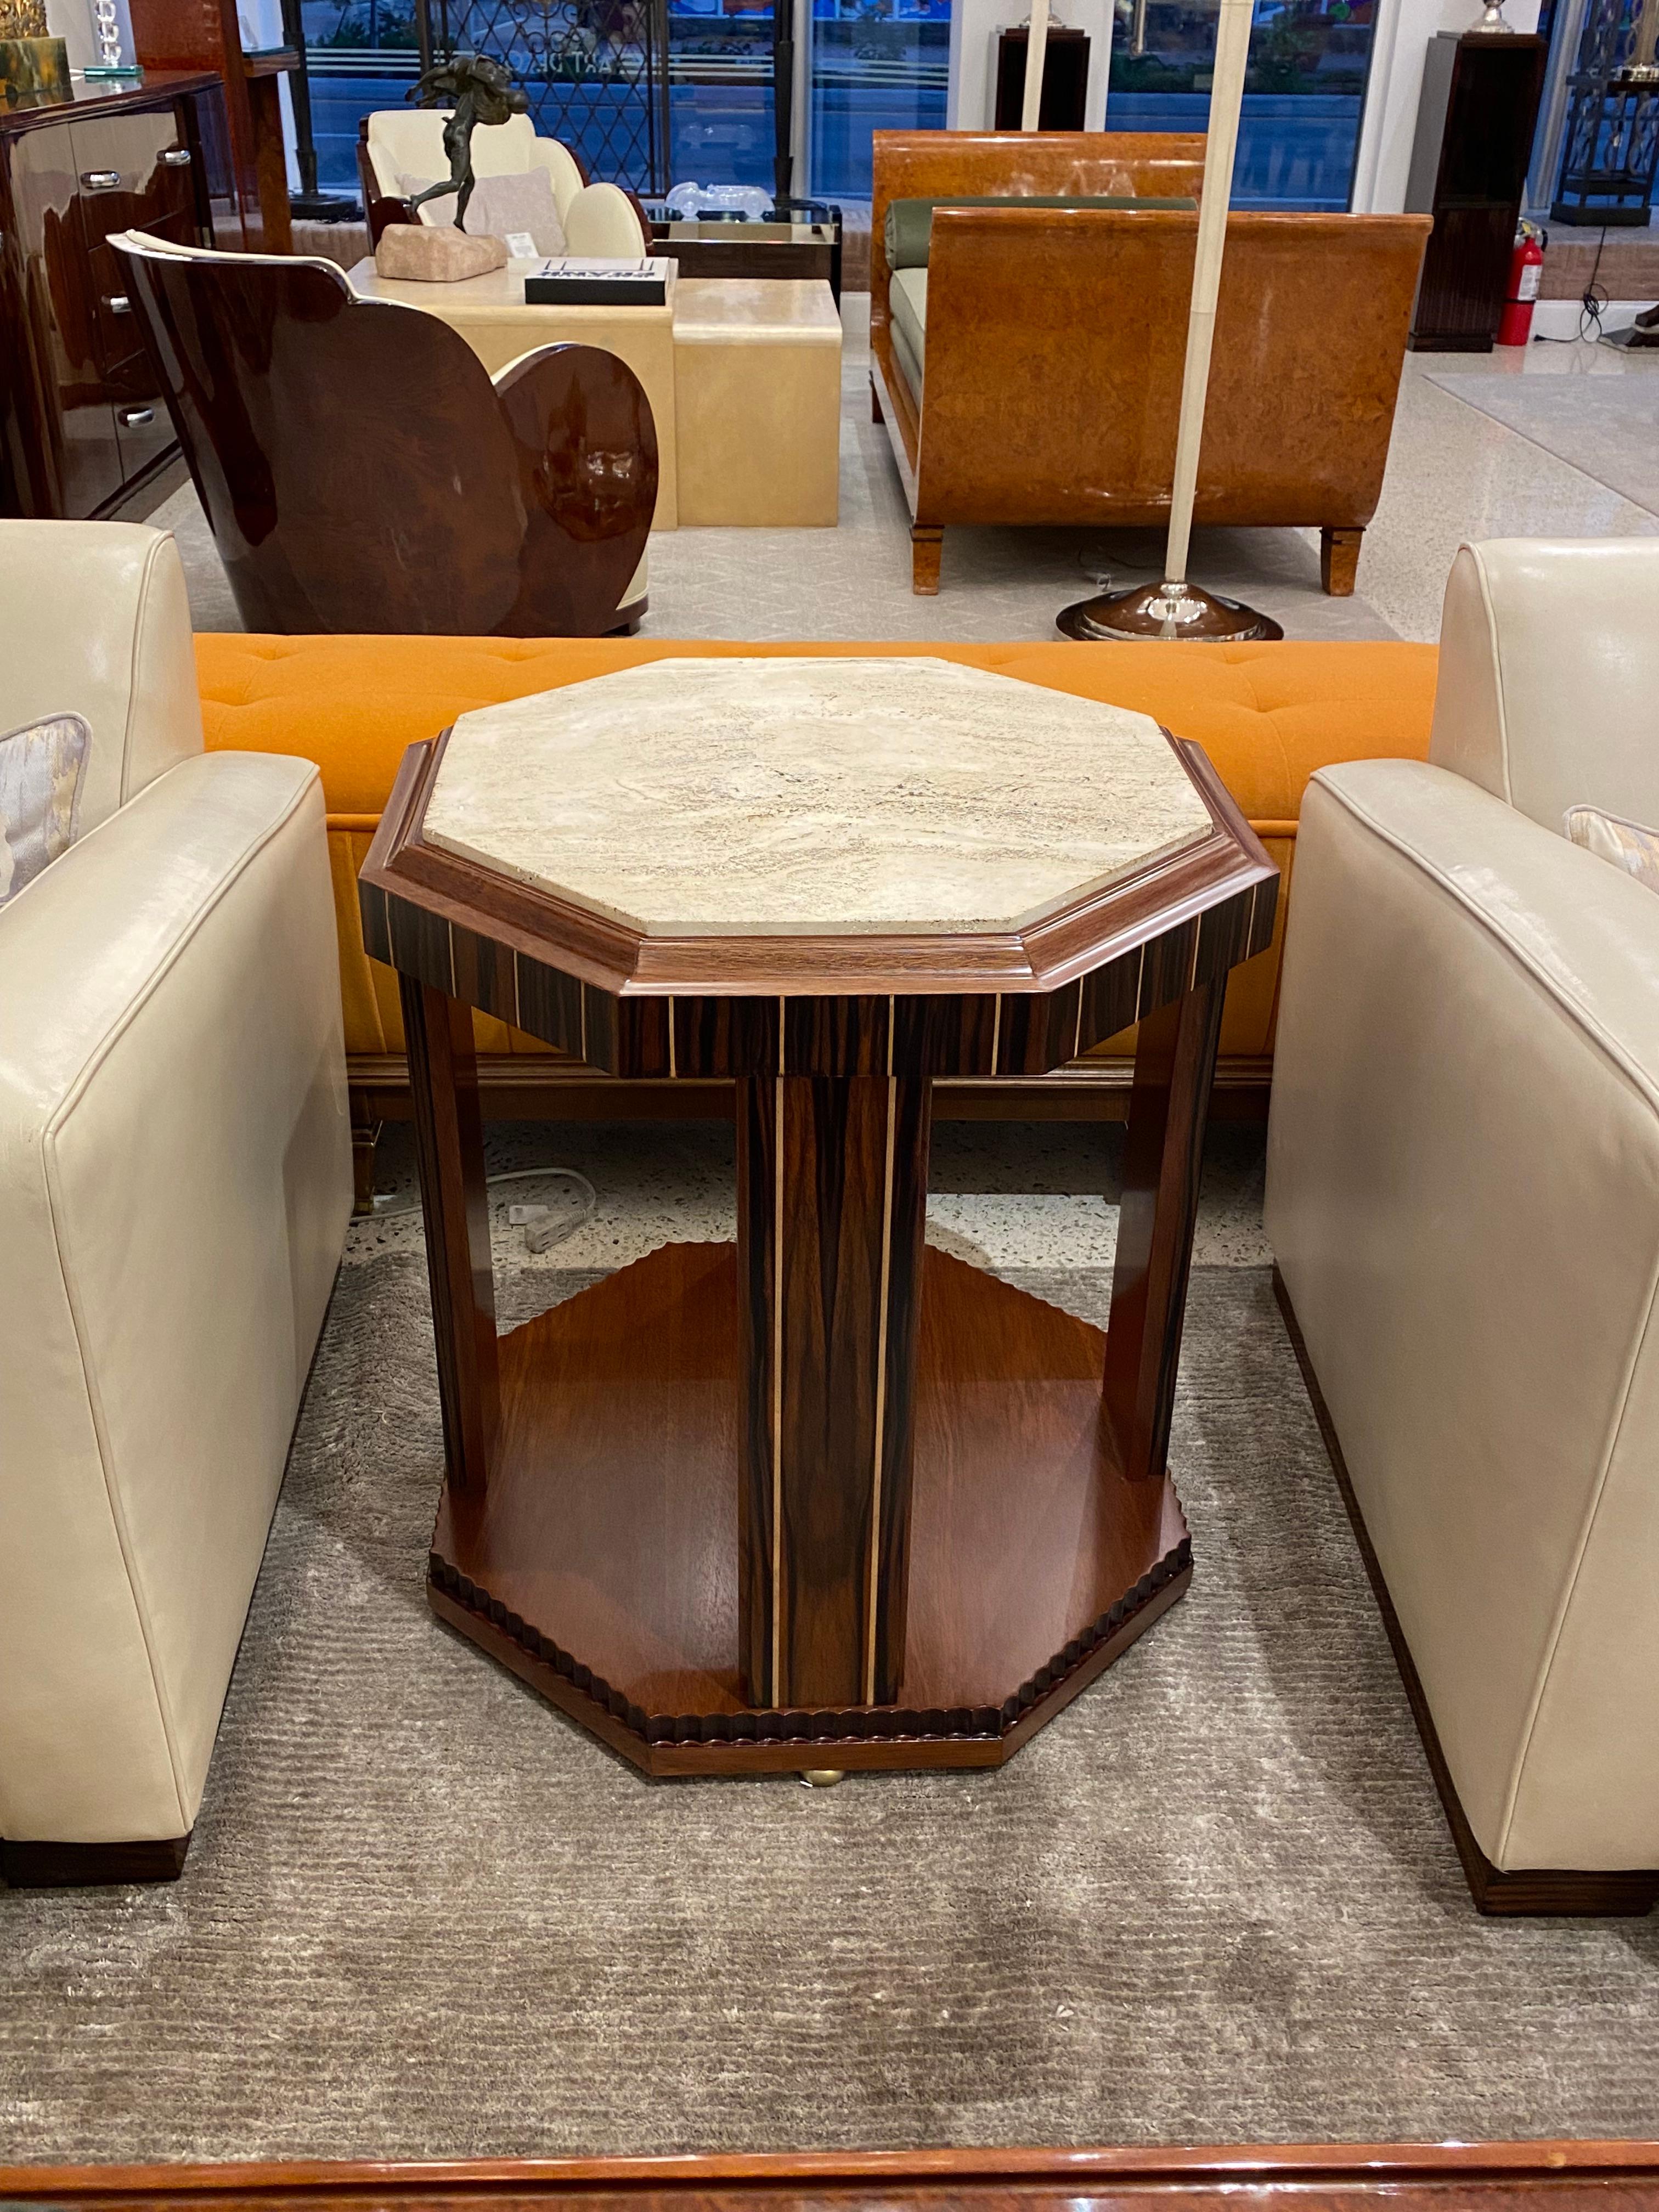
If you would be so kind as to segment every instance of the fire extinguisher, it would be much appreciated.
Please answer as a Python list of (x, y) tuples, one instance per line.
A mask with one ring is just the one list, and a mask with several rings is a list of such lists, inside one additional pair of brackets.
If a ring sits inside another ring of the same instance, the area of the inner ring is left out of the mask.
[(1506, 299), (1497, 334), (1497, 343), (1508, 346), (1524, 346), (1528, 343), (1535, 302), (1539, 295), (1544, 258), (1543, 241), (1537, 226), (1524, 221), (1520, 224), (1510, 267)]

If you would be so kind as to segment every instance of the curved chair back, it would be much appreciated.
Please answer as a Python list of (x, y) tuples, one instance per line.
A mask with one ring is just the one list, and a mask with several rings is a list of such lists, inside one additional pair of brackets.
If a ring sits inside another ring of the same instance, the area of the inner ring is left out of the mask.
[(568, 251), (574, 256), (630, 258), (646, 256), (651, 250), (646, 230), (634, 198), (613, 183), (599, 182), (590, 185), (574, 197), (563, 214)]
[[(405, 174), (440, 178), (449, 175), (450, 162), (442, 143), (442, 131), (452, 111), (404, 109), (372, 112), (365, 119), (363, 139), (376, 185), (382, 197), (401, 198)], [(498, 125), (480, 125), (474, 129), (471, 150), (475, 176), (522, 173), (539, 166), (549, 171), (556, 207), (562, 221), (570, 202), (587, 181), (578, 159), (561, 143), (540, 136), (529, 115), (520, 114)]]
[(422, 309), (358, 299), (331, 262), (177, 248), (136, 232), (112, 237), (189, 466), (246, 625), (255, 631), (591, 636), (618, 627), (618, 607), (644, 552), (658, 487), (657, 441), (649, 404), (636, 377), (616, 356), (586, 346), (541, 347), (490, 378), (461, 337)]

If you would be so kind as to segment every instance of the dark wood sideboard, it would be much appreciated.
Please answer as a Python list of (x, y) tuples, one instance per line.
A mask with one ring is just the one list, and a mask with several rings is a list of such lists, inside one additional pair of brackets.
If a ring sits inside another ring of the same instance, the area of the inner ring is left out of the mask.
[(217, 78), (194, 73), (149, 76), (142, 85), (118, 89), (80, 85), (72, 100), (0, 112), (0, 515), (63, 519), (109, 517), (177, 455), (170, 417), (143, 348), (118, 258), (106, 242), (110, 234), (135, 227), (182, 243), (214, 243), (198, 99), (218, 99)]
[(1547, 40), (1528, 33), (1442, 33), (1430, 40), (1405, 202), (1406, 211), (1432, 213), (1435, 223), (1424, 260), (1408, 343), (1414, 350), (1491, 351), (1502, 313), (1547, 53)]

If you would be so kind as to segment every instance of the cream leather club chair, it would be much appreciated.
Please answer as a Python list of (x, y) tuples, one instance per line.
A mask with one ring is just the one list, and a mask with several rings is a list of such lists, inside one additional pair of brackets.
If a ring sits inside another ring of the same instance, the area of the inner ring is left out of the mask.
[[(72, 843), (0, 905), (0, 1871), (12, 1882), (149, 1878), (178, 1873), (202, 1796), (216, 1727), (351, 1206), (351, 1167), (333, 913), (319, 772), (295, 759), (204, 751), (188, 608), (177, 548), (163, 532), (108, 523), (0, 521), (0, 735), (73, 714), (87, 725)], [(17, 787), (0, 743), (0, 804)]]
[(1374, 1557), (1373, 1571), (1475, 1901), (1488, 1911), (1644, 1911), (1659, 1898), (1659, 914), (1656, 892), (1563, 836), (1564, 812), (1577, 804), (1659, 825), (1659, 541), (1492, 542), (1459, 552), (1446, 595), (1430, 763), (1354, 762), (1316, 775), (1302, 811), (1275, 1062), (1266, 1216), (1281, 1277)]
[[(554, 203), (571, 254), (629, 258), (649, 252), (646, 234), (629, 196), (611, 183), (588, 184), (580, 161), (562, 143), (539, 136), (530, 116), (520, 114), (498, 125), (480, 125), (473, 132), (471, 148), (475, 177), (481, 178), (547, 169)], [(402, 204), (405, 176), (437, 179), (451, 173), (441, 137), (450, 111), (398, 109), (371, 112), (362, 122), (359, 149), (359, 173), (372, 241), (377, 242), (387, 215), (376, 203)]]

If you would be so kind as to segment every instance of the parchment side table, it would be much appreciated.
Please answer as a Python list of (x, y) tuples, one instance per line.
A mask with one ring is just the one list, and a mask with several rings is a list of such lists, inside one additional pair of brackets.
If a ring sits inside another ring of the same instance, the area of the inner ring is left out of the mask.
[[(662, 660), (464, 715), (437, 740), (410, 748), (360, 882), (367, 947), (401, 972), (447, 1460), (428, 1577), (433, 1609), (616, 1750), (655, 1775), (998, 1765), (1084, 1687), (1185, 1589), (1192, 1551), (1166, 1461), (1208, 1097), (1227, 972), (1271, 941), (1278, 875), (1201, 753), (1139, 715), (939, 659), (871, 657)], [(471, 1016), (477, 1007), (622, 1077), (737, 1080), (738, 1243), (665, 1246), (498, 1339)], [(1105, 1334), (924, 1243), (932, 1082), (1042, 1073), (1139, 1019), (1109, 1328)]]

